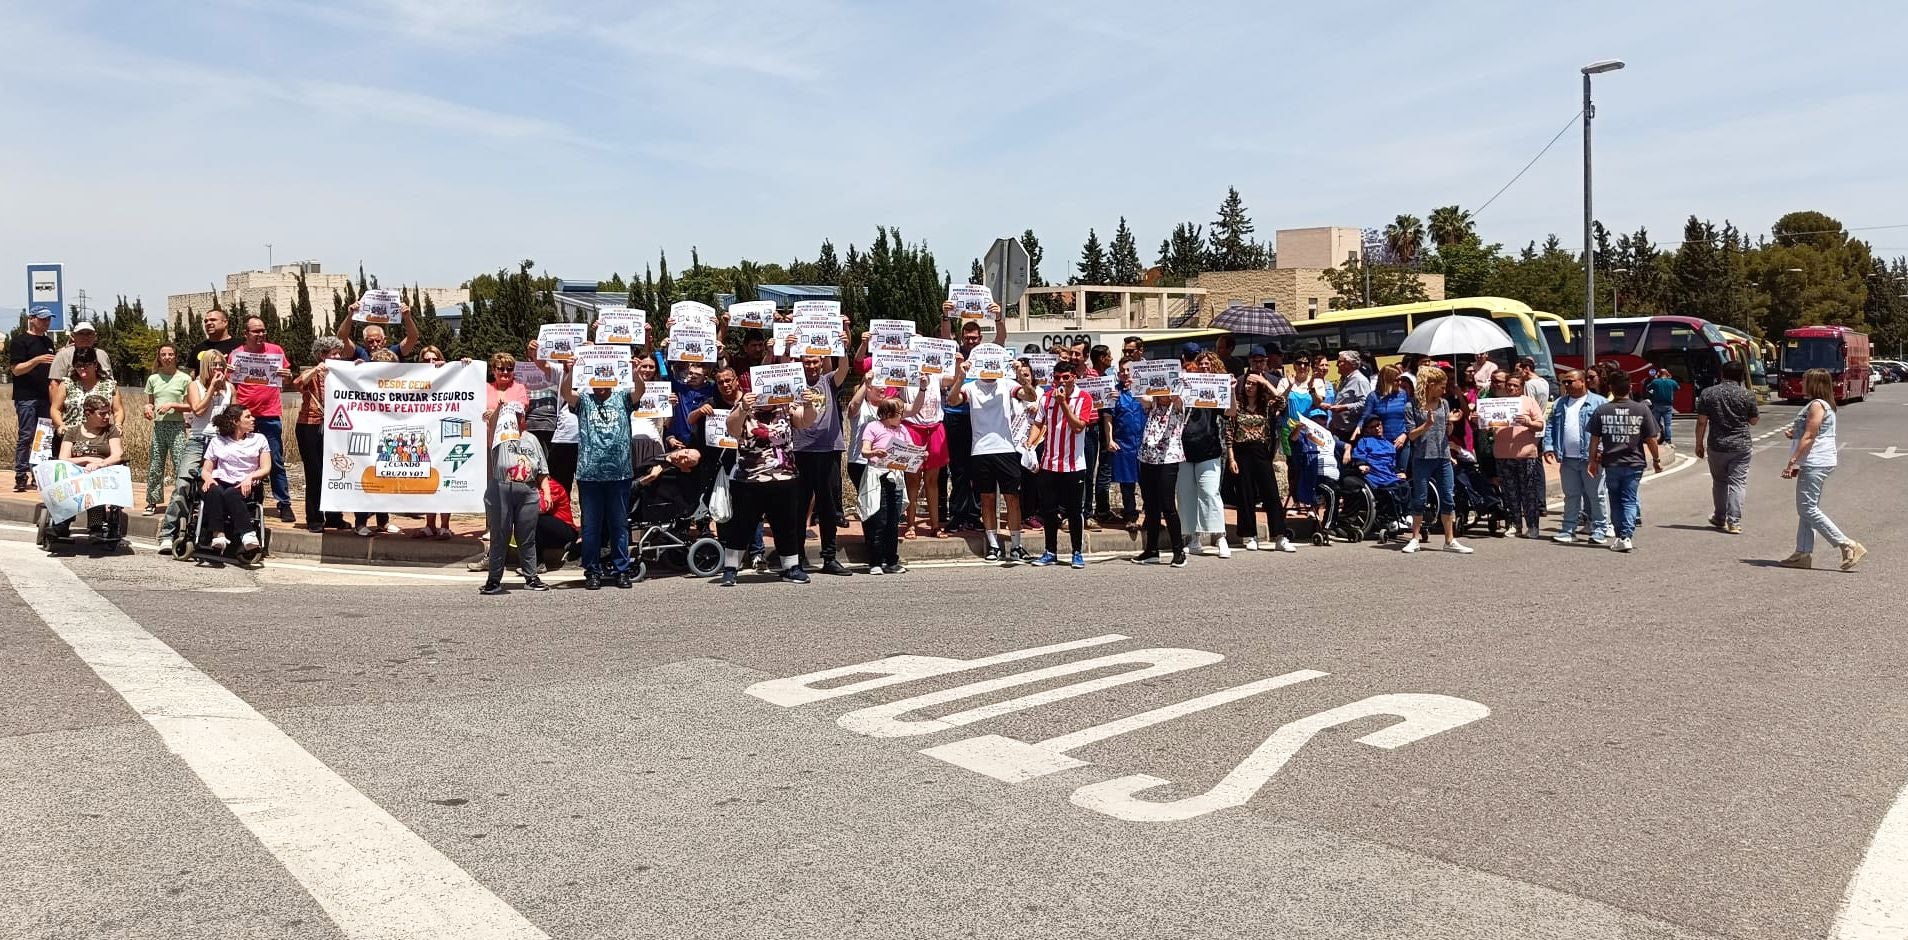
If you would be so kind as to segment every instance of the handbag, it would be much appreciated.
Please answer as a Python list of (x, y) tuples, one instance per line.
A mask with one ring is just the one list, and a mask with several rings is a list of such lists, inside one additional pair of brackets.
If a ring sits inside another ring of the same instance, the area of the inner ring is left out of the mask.
[(883, 487), (890, 475), (890, 471), (875, 471), (871, 465), (863, 475), (863, 485), (857, 494), (857, 508), (861, 519), (865, 521), (877, 515), (881, 508)]
[(727, 523), (732, 517), (733, 511), (730, 487), (731, 483), (730, 473), (719, 471), (709, 502), (709, 508), (712, 519), (719, 523)]

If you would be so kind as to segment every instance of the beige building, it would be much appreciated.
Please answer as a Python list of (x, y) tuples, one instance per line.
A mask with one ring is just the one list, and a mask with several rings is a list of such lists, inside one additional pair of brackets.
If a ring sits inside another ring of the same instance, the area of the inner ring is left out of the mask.
[(1311, 269), (1336, 268), (1350, 259), (1362, 257), (1363, 245), (1362, 229), (1347, 227), (1321, 227), (1298, 229), (1284, 229), (1274, 232), (1277, 268)]
[[(1326, 270), (1339, 267), (1347, 260), (1361, 256), (1362, 230), (1346, 227), (1276, 230), (1277, 268), (1203, 273), (1190, 280), (1188, 286), (1207, 290), (1201, 320), (1205, 322), (1228, 306), (1268, 306), (1294, 322), (1315, 317), (1322, 311), (1329, 311), (1337, 295), (1323, 276)], [(1416, 274), (1430, 300), (1445, 300), (1444, 275), (1432, 273)]]
[[(303, 261), (274, 266), (268, 271), (255, 270), (227, 274), (225, 288), (217, 292), (218, 307), (230, 310), (241, 301), (254, 311), (268, 295), (281, 316), (288, 316), (296, 299), (298, 273), (305, 275), (315, 329), (320, 330), (332, 314), (332, 294), (344, 295), (347, 285), (356, 285), (351, 275), (324, 273), (317, 261)], [(168, 295), (166, 313), (168, 323), (178, 323), (180, 316), (195, 316), (214, 307), (214, 292), (204, 292)], [(463, 288), (421, 287), (421, 291), (441, 313), (454, 313), (457, 306), (469, 302), (469, 292)]]

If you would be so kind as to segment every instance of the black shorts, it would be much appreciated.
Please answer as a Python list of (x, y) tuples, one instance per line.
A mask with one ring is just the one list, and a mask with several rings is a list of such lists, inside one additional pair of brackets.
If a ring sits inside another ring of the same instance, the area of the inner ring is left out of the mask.
[(1018, 452), (974, 455), (969, 460), (969, 472), (976, 492), (981, 495), (992, 494), (997, 490), (1008, 495), (1017, 496), (1020, 490), (1023, 469)]

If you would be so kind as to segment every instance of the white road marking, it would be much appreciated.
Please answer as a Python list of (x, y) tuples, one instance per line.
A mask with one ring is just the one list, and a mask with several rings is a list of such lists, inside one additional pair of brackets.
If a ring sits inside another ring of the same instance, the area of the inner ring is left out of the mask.
[(0, 545), (0, 570), (38, 617), (157, 731), (169, 750), (181, 759), (312, 896), (350, 940), (547, 940), (549, 936), (317, 759), (240, 698), (217, 683), (90, 588), (62, 564), (24, 546)]
[(1908, 787), (1904, 787), (1877, 830), (1848, 888), (1831, 934), (1832, 940), (1901, 940), (1908, 937)]
[[(1684, 471), (1700, 462), (1691, 455), (1678, 453), (1672, 465), (1657, 473), (1647, 474), (1642, 478), (1639, 485), (1648, 484), (1656, 480)], [(1564, 504), (1563, 497), (1558, 497), (1547, 502), (1547, 509), (1553, 511), (1560, 510)]]

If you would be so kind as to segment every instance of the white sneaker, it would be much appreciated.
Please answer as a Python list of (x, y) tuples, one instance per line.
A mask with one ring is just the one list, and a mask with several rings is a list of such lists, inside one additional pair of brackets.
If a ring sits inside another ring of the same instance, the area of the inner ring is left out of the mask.
[(241, 537), (241, 546), (248, 551), (259, 549), (259, 540), (257, 534), (250, 532), (246, 532)]
[(1276, 550), (1283, 553), (1294, 553), (1297, 551), (1288, 538), (1282, 536), (1278, 540), (1276, 546)]
[(397, 523), (393, 522), (387, 524), (383, 530), (385, 534), (396, 535), (402, 534), (402, 529)]
[(1590, 544), (1601, 546), (1610, 543), (1610, 536), (1602, 536), (1592, 535), (1589, 539)]
[(1553, 537), (1551, 541), (1561, 544), (1572, 544), (1576, 541), (1576, 537), (1574, 533), (1560, 533)]
[(1460, 542), (1454, 540), (1443, 545), (1443, 551), (1461, 554), (1472, 554), (1474, 550)]
[(1254, 537), (1249, 537), (1244, 540), (1243, 545), (1244, 550), (1256, 552), (1260, 550), (1259, 541)]
[(1402, 549), (1402, 553), (1410, 554), (1418, 552), (1420, 545), (1420, 540), (1415, 538), (1408, 541)]
[(229, 547), (230, 541), (222, 534), (216, 536), (209, 542), (209, 547), (215, 552), (225, 552)]
[(885, 574), (885, 573), (881, 565), (875, 564), (869, 564), (867, 574), (877, 576)]
[(373, 534), (373, 530), (368, 526), (359, 526), (354, 532), (360, 537), (369, 537)]
[(1611, 547), (1614, 551), (1627, 553), (1633, 551), (1633, 543), (1631, 539), (1627, 538), (1619, 538), (1612, 541)]
[(1232, 557), (1232, 550), (1226, 538), (1222, 536), (1217, 539), (1216, 547), (1218, 558), (1225, 559)]

